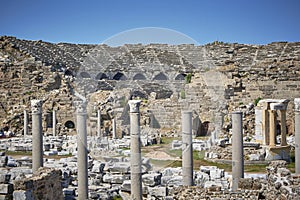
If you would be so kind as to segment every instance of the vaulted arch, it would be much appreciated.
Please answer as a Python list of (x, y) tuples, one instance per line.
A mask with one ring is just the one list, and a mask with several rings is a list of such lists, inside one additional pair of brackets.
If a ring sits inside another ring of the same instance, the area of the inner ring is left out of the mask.
[(175, 78), (175, 80), (185, 80), (185, 78), (186, 74), (178, 74)]
[(146, 80), (146, 78), (143, 74), (139, 73), (137, 73), (133, 78), (133, 80)]
[(115, 74), (113, 78), (113, 80), (127, 80), (126, 76), (122, 73), (119, 72)]
[(81, 72), (80, 75), (80, 77), (85, 78), (91, 78), (90, 74), (86, 72)]
[(107, 75), (104, 73), (98, 73), (95, 79), (98, 80), (109, 79)]
[(153, 79), (154, 80), (168, 80), (168, 78), (164, 73), (160, 72), (160, 73), (156, 75)]

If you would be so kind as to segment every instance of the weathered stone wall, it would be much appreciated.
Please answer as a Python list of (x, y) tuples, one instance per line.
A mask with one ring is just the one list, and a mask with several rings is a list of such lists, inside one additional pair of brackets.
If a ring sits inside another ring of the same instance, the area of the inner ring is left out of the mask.
[(41, 168), (30, 178), (25, 178), (18, 181), (15, 181), (14, 186), (14, 190), (13, 195), (14, 199), (19, 200), (29, 200), (33, 199), (38, 200), (51, 200), (55, 199), (60, 200), (64, 199), (62, 188), (62, 182), (61, 184), (62, 179), (61, 172), (62, 171), (49, 168)]
[[(194, 116), (198, 115), (202, 122), (209, 122), (212, 127), (222, 124), (228, 113), (238, 107), (245, 106), (259, 98), (283, 98), (292, 100), (299, 96), (297, 91), (300, 86), (299, 68), (300, 54), (300, 43), (277, 42), (265, 45), (247, 45), (234, 43), (232, 44), (217, 42), (201, 46), (153, 44), (145, 45), (125, 45), (121, 47), (110, 47), (106, 45), (79, 45), (62, 43), (54, 44), (41, 41), (33, 41), (21, 40), (11, 37), (0, 37), (0, 63), (2, 72), (0, 84), (2, 97), (0, 111), (0, 118), (8, 119), (8, 124), (20, 131), (21, 127), (23, 106), (27, 106), (30, 98), (45, 98), (44, 115), (50, 119), (44, 122), (44, 129), (50, 128), (51, 110), (57, 107), (58, 121), (60, 129), (64, 129), (64, 122), (73, 119), (72, 101), (75, 97), (74, 89), (77, 81), (78, 90), (84, 94), (92, 91), (101, 90), (112, 90), (130, 88), (131, 93), (123, 94), (125, 100), (136, 94), (149, 100), (147, 106), (160, 127), (166, 129), (177, 129), (180, 125), (180, 113), (182, 109), (191, 109), (195, 111)], [(288, 106), (289, 133), (292, 133), (293, 101)], [(125, 101), (123, 107), (118, 108), (117, 115), (121, 121), (122, 112), (126, 112)], [(185, 83), (184, 78), (189, 73), (193, 74), (191, 83)], [(91, 122), (91, 131), (95, 129), (95, 122)], [(156, 99), (149, 99), (154, 91)], [(86, 83), (80, 85), (79, 79)], [(76, 79), (72, 78), (78, 72)], [(95, 116), (91, 112), (89, 116)]]

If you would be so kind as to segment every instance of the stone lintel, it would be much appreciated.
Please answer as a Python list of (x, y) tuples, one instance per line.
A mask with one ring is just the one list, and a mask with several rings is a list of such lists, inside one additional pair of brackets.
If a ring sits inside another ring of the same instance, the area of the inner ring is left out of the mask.
[(287, 108), (287, 103), (270, 103), (270, 109), (273, 110), (286, 110)]

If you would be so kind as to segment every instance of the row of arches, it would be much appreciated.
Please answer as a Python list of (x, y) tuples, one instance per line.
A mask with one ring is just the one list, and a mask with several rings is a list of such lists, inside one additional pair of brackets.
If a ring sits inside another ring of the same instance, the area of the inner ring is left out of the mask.
[[(96, 75), (95, 79), (98, 80), (110, 80), (108, 79), (115, 80), (129, 80), (123, 73), (119, 72), (117, 72), (111, 79), (107, 74), (103, 73), (100, 73)], [(164, 74), (165, 73), (160, 72), (160, 73), (154, 76), (151, 80), (159, 80), (164, 81), (169, 80), (169, 77)], [(136, 73), (132, 78), (132, 80), (147, 80), (146, 76), (141, 73)], [(90, 74), (86, 72), (80, 72), (79, 77), (82, 78), (90, 79), (92, 78)], [(185, 80), (185, 78), (186, 74), (179, 74), (173, 79), (180, 81)]]

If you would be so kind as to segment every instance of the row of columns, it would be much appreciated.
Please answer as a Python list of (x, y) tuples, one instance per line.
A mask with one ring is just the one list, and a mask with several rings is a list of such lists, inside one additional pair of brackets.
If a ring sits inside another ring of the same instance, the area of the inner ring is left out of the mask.
[[(97, 111), (97, 136), (99, 137), (103, 136), (101, 134), (101, 111), (99, 108)], [(24, 132), (23, 133), (25, 138), (27, 134), (28, 135), (28, 116), (28, 111), (26, 110), (24, 110), (24, 122), (23, 127)], [(53, 110), (52, 113), (52, 122), (53, 136), (56, 136), (56, 122), (57, 124), (56, 117), (56, 110)], [(116, 138), (116, 122), (115, 117), (112, 122), (113, 126), (113, 138)]]
[[(28, 122), (29, 124), (28, 120), (29, 122), (28, 117), (28, 111), (26, 110), (24, 110), (24, 119), (23, 130), (24, 132), (23, 133), (25, 138), (27, 136), (29, 131), (28, 130)], [(56, 110), (53, 110), (52, 115), (52, 124), (53, 132), (53, 136), (56, 136)], [(39, 100), (33, 100), (32, 102), (31, 100), (31, 105), (36, 103), (33, 102), (37, 101), (41, 101)], [(32, 114), (34, 114), (33, 112)]]
[[(130, 113), (131, 157), (130, 161), (131, 169), (131, 195), (132, 199), (142, 199), (141, 158), (140, 127), (140, 113), (139, 108), (141, 100), (129, 100)], [(86, 109), (86, 102), (76, 102), (77, 129), (78, 161), (78, 195), (79, 199), (88, 199), (88, 173), (87, 148)], [(237, 190), (239, 179), (244, 177), (243, 139), (242, 120), (242, 112), (232, 112), (232, 119), (232, 189), (233, 191)], [(193, 185), (193, 170), (192, 125), (192, 112), (188, 111), (184, 111), (182, 114), (182, 157), (183, 181), (183, 185)], [(32, 154), (33, 158), (32, 165), (33, 172), (35, 172), (38, 168), (43, 166), (43, 149), (42, 126), (42, 101), (38, 100), (31, 100), (32, 120), (33, 150)], [(300, 157), (300, 98), (295, 100), (295, 141), (296, 173), (300, 173), (300, 160), (296, 158)], [(270, 119), (270, 123), (274, 121), (274, 117), (273, 112), (269, 114)], [(278, 105), (273, 105), (273, 108), (271, 105), (271, 111), (278, 110)], [(24, 117), (27, 121), (27, 112), (24, 111)], [(286, 118), (283, 111), (282, 120)], [(101, 116), (99, 111), (97, 116)], [(270, 143), (274, 142), (270, 138)]]

